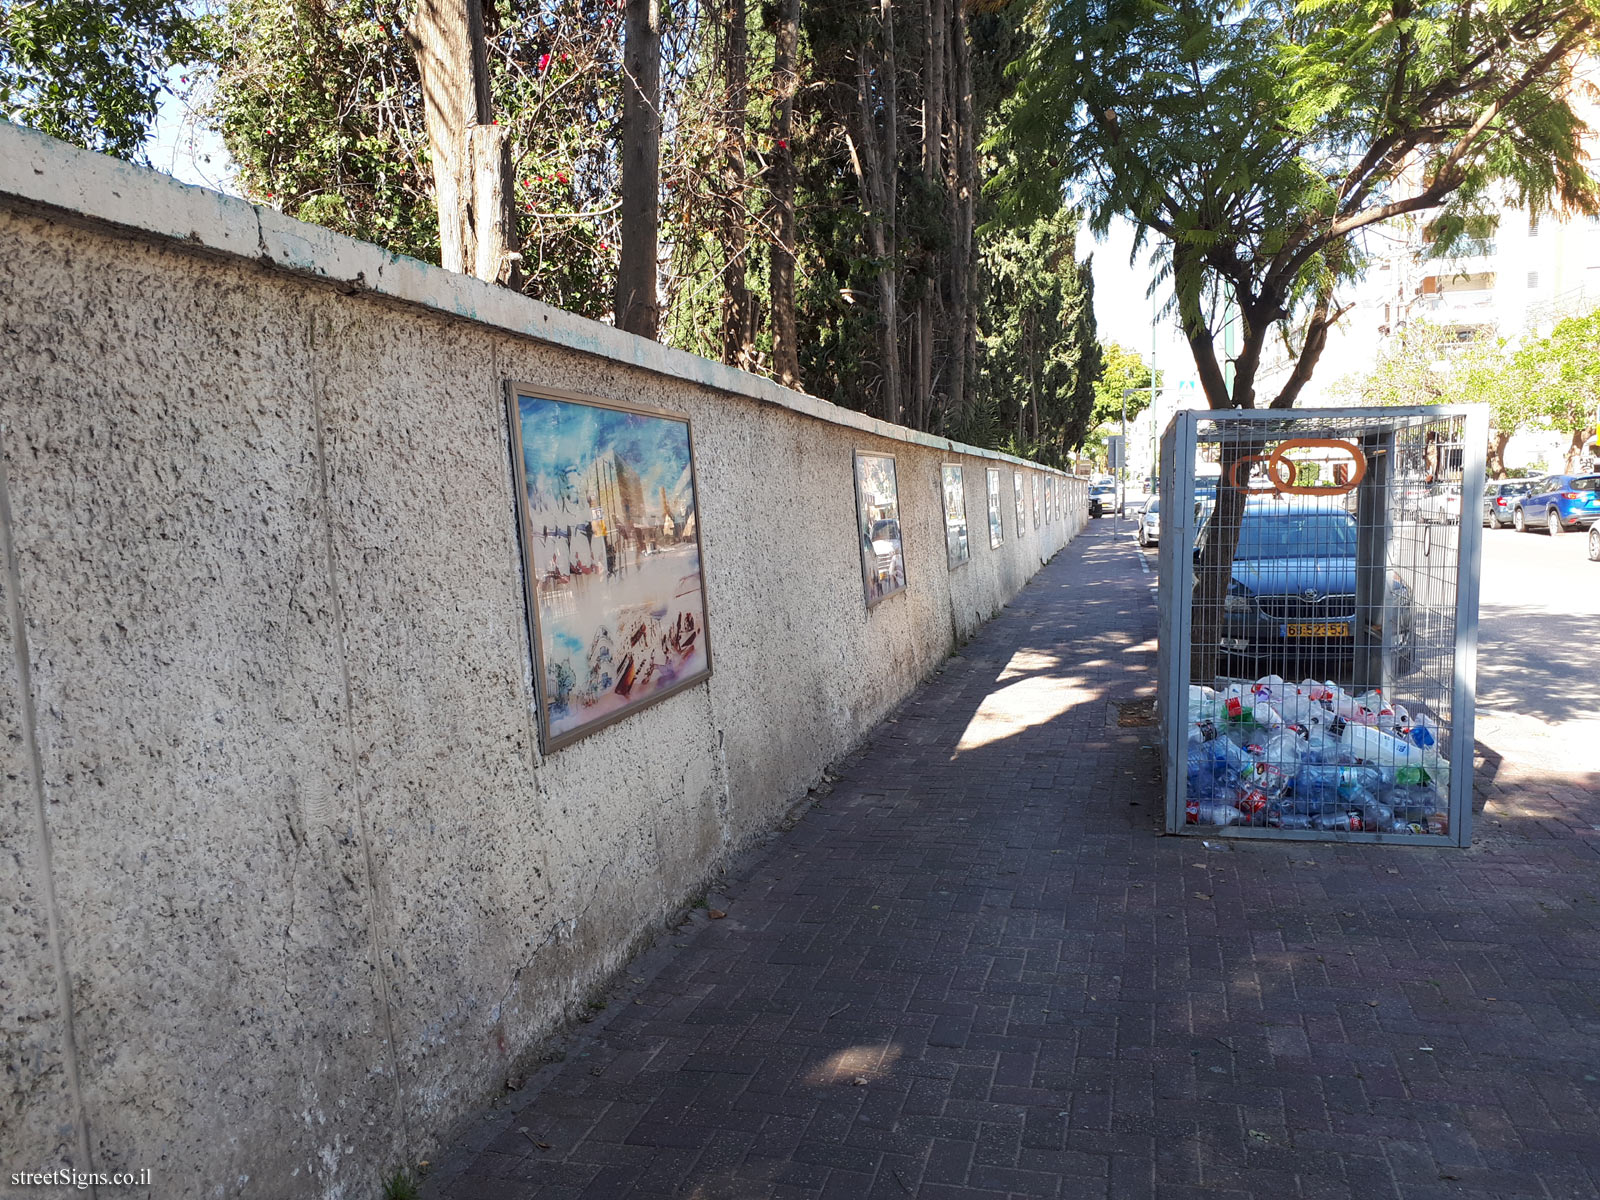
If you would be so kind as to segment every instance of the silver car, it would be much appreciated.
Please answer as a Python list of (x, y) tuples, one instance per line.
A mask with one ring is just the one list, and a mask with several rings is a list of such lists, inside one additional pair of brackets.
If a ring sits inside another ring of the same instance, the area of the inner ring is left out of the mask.
[(1159, 540), (1160, 528), (1159, 497), (1152, 495), (1139, 514), (1136, 537), (1139, 546), (1146, 547), (1156, 544)]

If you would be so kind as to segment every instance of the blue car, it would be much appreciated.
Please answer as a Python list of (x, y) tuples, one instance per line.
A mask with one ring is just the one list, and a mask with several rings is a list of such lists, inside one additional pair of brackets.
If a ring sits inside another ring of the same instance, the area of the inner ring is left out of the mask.
[(1572, 530), (1586, 528), (1600, 521), (1600, 475), (1590, 473), (1581, 475), (1549, 475), (1534, 482), (1528, 493), (1516, 499), (1512, 514), (1512, 523), (1518, 532), (1527, 532), (1542, 527), (1554, 536)]
[[(1224, 607), (1219, 649), (1228, 674), (1255, 678), (1272, 672), (1291, 679), (1310, 674), (1320, 679), (1346, 679), (1353, 664), (1360, 613), (1357, 604), (1357, 524), (1351, 513), (1326, 502), (1250, 499), (1245, 506)], [(1403, 675), (1412, 669), (1414, 619), (1410, 589), (1394, 574), (1386, 597), (1388, 650), (1396, 656), (1397, 668)], [(1211, 512), (1196, 537), (1197, 561), (1210, 538)], [(1364, 619), (1379, 624), (1371, 614)]]

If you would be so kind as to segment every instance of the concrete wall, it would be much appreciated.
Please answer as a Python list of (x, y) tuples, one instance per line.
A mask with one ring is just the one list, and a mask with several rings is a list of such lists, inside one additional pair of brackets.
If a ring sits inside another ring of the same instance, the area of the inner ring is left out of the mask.
[[(0, 1169), (152, 1170), (154, 1186), (115, 1195), (371, 1197), (381, 1173), (431, 1152), (455, 1121), (499, 1087), (510, 1066), (694, 893), (723, 858), (758, 835), (1083, 525), (1084, 484), (1072, 479), (1068, 517), (1018, 535), (1010, 490), (1016, 461), (914, 434), (500, 291), (0, 124), (0, 552), (0, 1058)], [(713, 677), (548, 758), (539, 752), (502, 387), (507, 378), (659, 405), (694, 421)], [(852, 455), (857, 448), (897, 454), (909, 589), (866, 610), (855, 534)], [(964, 464), (973, 560), (947, 568), (938, 482), (941, 462)], [(1002, 469), (1005, 543), (990, 550), (984, 490), (986, 467)]]

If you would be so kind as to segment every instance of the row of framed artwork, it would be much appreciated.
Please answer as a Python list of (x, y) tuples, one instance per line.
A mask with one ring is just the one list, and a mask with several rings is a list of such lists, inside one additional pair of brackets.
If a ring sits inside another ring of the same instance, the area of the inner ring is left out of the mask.
[[(692, 433), (687, 416), (550, 389), (508, 383), (506, 399), (541, 743), (549, 753), (708, 678), (712, 670)], [(856, 451), (855, 487), (867, 607), (907, 587), (895, 455)], [(962, 466), (945, 463), (939, 476), (950, 569), (970, 560)], [(1033, 529), (1062, 516), (1065, 497), (1061, 479), (1032, 475)], [(1004, 539), (998, 468), (987, 473), (990, 545), (997, 548)], [(1017, 536), (1026, 530), (1027, 508), (1023, 471), (1012, 470)]]
[[(855, 451), (855, 483), (864, 590), (868, 609), (907, 587), (899, 509), (896, 456), (886, 453)], [(944, 517), (948, 565), (951, 571), (971, 560), (963, 466), (942, 463), (938, 483)], [(1061, 478), (1031, 473), (1032, 524), (1035, 531), (1064, 516), (1065, 490)], [(1004, 541), (1001, 490), (1001, 468), (988, 468), (985, 474), (990, 549), (998, 548)], [(1011, 470), (1016, 536), (1020, 537), (1027, 531), (1028, 491), (1022, 470)]]

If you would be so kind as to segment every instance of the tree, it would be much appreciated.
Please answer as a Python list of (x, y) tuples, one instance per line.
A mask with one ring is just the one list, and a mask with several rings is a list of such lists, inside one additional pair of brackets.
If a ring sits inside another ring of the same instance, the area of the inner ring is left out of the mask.
[(1489, 475), (1501, 479), (1505, 474), (1504, 453), (1510, 438), (1534, 416), (1534, 400), (1514, 379), (1506, 341), (1485, 332), (1467, 342), (1459, 341), (1453, 331), (1427, 322), (1407, 322), (1385, 343), (1372, 367), (1367, 372), (1343, 378), (1334, 389), (1361, 405), (1400, 406), (1448, 403), (1483, 403), (1489, 407), (1490, 423), (1486, 462)]
[[(442, 261), (433, 180), (435, 165), (425, 127), (424, 96), (417, 61), (402, 32), (413, 6), (405, 0), (231, 0), (203, 23), (204, 53), (213, 80), (202, 114), (218, 129), (238, 169), (237, 182), (245, 193), (295, 216), (424, 260)], [(503, 0), (484, 11), (489, 81), (498, 121), (513, 148), (515, 239), (523, 258), (522, 291), (554, 305), (595, 318), (612, 311), (617, 234), (615, 128), (619, 118), (621, 22), (615, 11), (573, 0)]]
[(800, 0), (780, 0), (772, 6), (771, 24), (774, 43), (772, 79), (775, 96), (770, 194), (771, 215), (769, 219), (773, 234), (770, 271), (770, 305), (773, 352), (772, 373), (784, 386), (800, 387), (795, 305), (795, 177), (793, 148), (795, 99), (799, 80), (797, 66), (799, 44)]
[(1526, 398), (1532, 421), (1570, 437), (1565, 456), (1565, 471), (1573, 472), (1600, 417), (1600, 308), (1585, 315), (1569, 317), (1559, 322), (1550, 335), (1524, 344), (1513, 356), (1508, 390)]
[[(1134, 351), (1116, 342), (1101, 342), (1098, 346), (1103, 368), (1094, 385), (1094, 404), (1089, 419), (1089, 428), (1094, 429), (1112, 421), (1120, 421), (1124, 415), (1130, 420), (1149, 407), (1152, 396), (1152, 375), (1150, 366)], [(1157, 390), (1161, 387), (1161, 375), (1157, 371), (1154, 383)]]
[[(1256, 372), (1270, 331), (1282, 328), (1295, 364), (1270, 405), (1291, 407), (1314, 370), (1341, 308), (1335, 292), (1365, 265), (1362, 231), (1407, 213), (1434, 212), (1435, 252), (1448, 254), (1491, 189), (1503, 185), (1532, 213), (1559, 203), (1589, 214), (1597, 211), (1596, 184), (1584, 169), (1572, 63), (1594, 45), (1595, 16), (1575, 0), (1316, 0), (1293, 7), (1254, 0), (1043, 0), (1050, 27), (1014, 69), (1019, 88), (1010, 110), (1010, 136), (1032, 152), (1020, 155), (993, 185), (1015, 210), (1049, 210), (1070, 190), (1084, 203), (1097, 233), (1119, 214), (1136, 223), (1139, 239), (1159, 238), (1181, 326), (1211, 408), (1256, 407)], [(1193, 630), (1196, 677), (1214, 673), (1224, 592), (1228, 588), (1244, 492), (1228, 487), (1220, 493), (1199, 578)], [(1239, 317), (1241, 340), (1229, 384), (1215, 338), (1230, 311)], [(1223, 474), (1255, 449), (1243, 442), (1224, 455)]]
[(440, 232), (441, 264), (447, 269), (514, 285), (519, 275), (515, 250), (509, 130), (495, 122), (482, 0), (419, 0), (405, 33), (416, 58), (431, 156), (433, 188)]
[(1012, 452), (1056, 465), (1066, 465), (1089, 431), (1101, 358), (1094, 334), (1090, 264), (1075, 259), (1076, 213), (1064, 211), (1021, 230), (993, 230), (983, 241), (978, 274), (980, 302), (977, 338), (980, 367), (975, 380), (975, 400), (970, 418), (955, 431), (959, 436), (1006, 446)]
[(153, 124), (166, 70), (193, 59), (198, 49), (198, 27), (182, 0), (8, 0), (0, 12), (0, 117), (95, 151), (138, 162), (146, 161), (143, 146)]
[(614, 307), (616, 327), (655, 340), (659, 332), (658, 270), (661, 121), (660, 102), (661, 38), (659, 0), (625, 0), (626, 25), (621, 138), (621, 246)]

